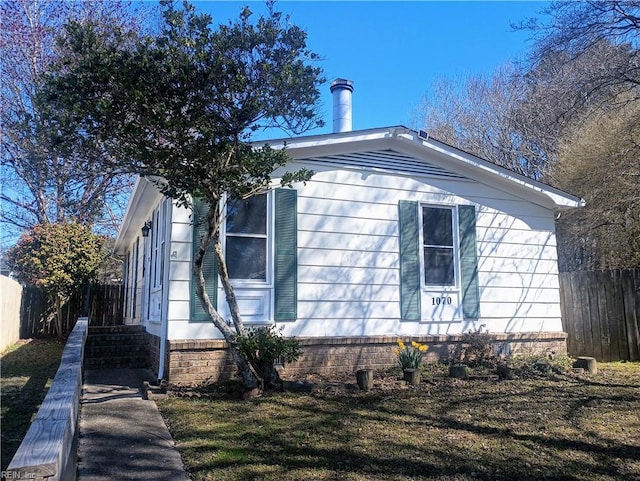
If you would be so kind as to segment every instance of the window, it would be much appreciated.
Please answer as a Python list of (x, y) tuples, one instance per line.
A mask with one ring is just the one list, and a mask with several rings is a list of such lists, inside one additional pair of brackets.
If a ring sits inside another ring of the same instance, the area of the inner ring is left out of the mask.
[(455, 268), (456, 264), (456, 257), (453, 208), (444, 207), (422, 206), (422, 231), (424, 274), (424, 286), (456, 286)]
[(480, 300), (478, 284), (478, 265), (476, 239), (476, 214), (474, 205), (442, 206), (420, 204), (414, 201), (400, 200), (398, 205), (399, 213), (400, 295), (400, 318), (405, 321), (421, 321), (454, 322), (464, 319), (478, 319), (480, 315)]
[[(226, 207), (227, 218), (222, 230), (227, 267), (234, 284), (237, 301), (246, 322), (261, 323), (272, 321), (291, 321), (297, 319), (297, 193), (295, 189), (279, 188), (270, 193), (253, 197), (246, 201), (231, 201)], [(219, 303), (218, 288), (218, 269), (212, 251), (206, 255), (203, 267), (207, 292), (213, 304), (226, 319), (230, 317), (224, 296)], [(209, 206), (204, 202), (195, 198), (194, 206), (193, 254), (199, 250), (204, 227), (201, 221)], [(208, 316), (195, 293), (195, 279), (191, 287), (191, 321), (209, 321)]]
[(268, 207), (267, 194), (260, 194), (245, 200), (230, 200), (227, 205), (226, 232), (226, 260), (230, 278), (260, 281), (267, 281), (267, 254), (268, 250), (267, 235), (267, 213)]

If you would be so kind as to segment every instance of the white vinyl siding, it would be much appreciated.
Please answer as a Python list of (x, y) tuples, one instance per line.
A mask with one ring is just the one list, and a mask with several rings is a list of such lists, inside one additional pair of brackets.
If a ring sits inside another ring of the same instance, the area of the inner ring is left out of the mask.
[(465, 322), (427, 324), (401, 323), (399, 309), (398, 200), (407, 199), (426, 205), (476, 205), (477, 237), (481, 323), (486, 323), (489, 330), (512, 332), (543, 329), (553, 331), (561, 331), (557, 271), (552, 213), (519, 198), (468, 180), (445, 178), (415, 178), (358, 170), (319, 168), (309, 163), (306, 167), (315, 168), (317, 172), (307, 186), (299, 189), (298, 208), (298, 239), (299, 307), (298, 324), (287, 329), (297, 335), (381, 335), (393, 333), (435, 334), (460, 333), (474, 327)]
[[(561, 331), (553, 212), (505, 192), (474, 181), (444, 174), (420, 177), (393, 172), (393, 164), (386, 172), (378, 155), (380, 170), (332, 167), (339, 158), (323, 164), (299, 161), (291, 165), (292, 170), (304, 166), (317, 172), (309, 183), (297, 186), (297, 236), (298, 286), (297, 321), (282, 323), (284, 333), (299, 336), (337, 336), (459, 334), (484, 323), (490, 332)], [(402, 199), (423, 205), (475, 206), (480, 306), (481, 319), (451, 322), (404, 322), (400, 320), (400, 284), (398, 203)], [(174, 208), (174, 213), (169, 301), (169, 339), (194, 339), (221, 338), (212, 323), (189, 323), (190, 237), (179, 232), (190, 228), (189, 211)]]

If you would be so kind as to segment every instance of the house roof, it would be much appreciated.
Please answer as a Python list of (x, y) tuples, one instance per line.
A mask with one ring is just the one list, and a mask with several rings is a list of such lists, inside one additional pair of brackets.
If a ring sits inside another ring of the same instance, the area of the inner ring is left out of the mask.
[[(255, 143), (255, 145), (269, 144), (274, 148), (281, 148), (285, 146), (290, 155), (296, 160), (311, 159), (363, 152), (392, 151), (409, 157), (426, 171), (427, 167), (445, 172), (451, 177), (466, 178), (504, 190), (536, 204), (554, 210), (562, 210), (584, 206), (584, 200), (554, 187), (532, 179), (439, 141), (430, 137), (423, 132), (418, 132), (400, 125), (355, 131), (269, 140)], [(388, 165), (387, 170), (393, 170), (393, 165)]]
[[(255, 147), (267, 144), (274, 148), (285, 148), (294, 160), (343, 165), (346, 161), (351, 166), (384, 171), (393, 171), (408, 175), (434, 176), (473, 180), (507, 192), (528, 201), (554, 211), (559, 211), (584, 206), (584, 200), (538, 181), (532, 179), (434, 139), (422, 132), (417, 132), (404, 126), (390, 126), (363, 130), (277, 139), (255, 142)], [(160, 195), (151, 182), (139, 178), (134, 188), (121, 229), (116, 240), (116, 253), (124, 251), (147, 219), (149, 212)]]

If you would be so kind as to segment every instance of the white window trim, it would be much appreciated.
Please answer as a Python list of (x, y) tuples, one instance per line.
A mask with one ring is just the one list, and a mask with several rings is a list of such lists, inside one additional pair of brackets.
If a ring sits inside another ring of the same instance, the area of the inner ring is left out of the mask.
[[(265, 193), (267, 197), (266, 204), (267, 211), (266, 228), (266, 271), (265, 280), (239, 279), (231, 279), (231, 283), (234, 288), (250, 288), (273, 289), (274, 285), (273, 275), (275, 250), (274, 233), (275, 224), (274, 213), (274, 200), (275, 196), (270, 191)], [(222, 248), (226, 258), (226, 241), (227, 237), (226, 228), (226, 219), (227, 197), (226, 194), (220, 204), (222, 222), (220, 227), (220, 231)], [(233, 234), (234, 237), (246, 237), (253, 238), (262, 236), (251, 235)]]
[[(168, 231), (167, 222), (169, 211), (167, 206), (171, 203), (165, 198), (153, 211), (151, 217), (152, 222), (149, 240), (150, 257), (149, 261), (148, 296), (146, 310), (146, 318), (149, 323), (154, 324), (158, 324), (162, 322), (164, 308), (164, 296), (166, 272), (169, 267), (166, 256)], [(158, 312), (153, 312), (154, 315), (152, 319), (151, 299), (157, 302), (159, 296), (159, 308)]]
[[(454, 204), (446, 204), (423, 202), (419, 202), (419, 242), (420, 250), (419, 254), (420, 262), (420, 271), (421, 287), (422, 291), (461, 292), (460, 266), (460, 252), (459, 229), (459, 222), (458, 205)], [(423, 207), (440, 208), (450, 209), (452, 213), (453, 247), (454, 255), (454, 278), (455, 284), (450, 286), (426, 284), (425, 277), (424, 240), (423, 211)]]

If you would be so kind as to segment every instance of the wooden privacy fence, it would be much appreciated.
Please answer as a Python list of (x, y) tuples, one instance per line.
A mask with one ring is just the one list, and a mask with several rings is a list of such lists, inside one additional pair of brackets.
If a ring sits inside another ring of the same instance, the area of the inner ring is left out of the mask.
[[(70, 333), (78, 317), (88, 317), (90, 326), (106, 326), (123, 324), (123, 303), (124, 289), (122, 285), (93, 285), (78, 291), (63, 308), (62, 330), (66, 334)], [(32, 286), (24, 287), (21, 311), (21, 327), (20, 338), (43, 337), (52, 337), (56, 335), (53, 323), (44, 323), (46, 305), (46, 297), (42, 289)]]
[(640, 269), (628, 270), (582, 271), (560, 273), (563, 328), (568, 334), (567, 346), (569, 354), (573, 356), (590, 356), (602, 361), (630, 360), (635, 361), (640, 360)]

